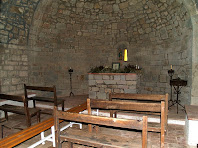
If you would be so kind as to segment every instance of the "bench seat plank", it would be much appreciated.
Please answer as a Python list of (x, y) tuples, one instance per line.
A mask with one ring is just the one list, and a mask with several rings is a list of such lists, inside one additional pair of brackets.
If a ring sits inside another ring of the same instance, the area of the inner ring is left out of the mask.
[[(10, 112), (18, 114), (25, 115), (24, 109), (25, 108), (21, 106), (17, 106), (5, 104), (1, 106), (0, 105), (0, 110), (7, 111), (5, 112)], [(28, 108), (30, 116), (31, 115), (32, 115), (38, 112), (40, 110), (36, 108)]]
[[(53, 98), (43, 97), (36, 96), (34, 97), (29, 98), (32, 100), (38, 101), (51, 102), (52, 102), (53, 104), (54, 100)], [(57, 104), (61, 104), (64, 100), (57, 99)]]
[(131, 148), (133, 147), (140, 148), (142, 147), (141, 142), (141, 134), (139, 131), (139, 133), (131, 131), (127, 131), (118, 129), (113, 129), (105, 127), (101, 127), (99, 132), (93, 132), (91, 133), (86, 131), (88, 130), (85, 126), (87, 125), (83, 125), (84, 129), (80, 130), (75, 128), (70, 128), (63, 132), (60, 136), (61, 140), (83, 145), (95, 147), (102, 147), (102, 146), (106, 148)]

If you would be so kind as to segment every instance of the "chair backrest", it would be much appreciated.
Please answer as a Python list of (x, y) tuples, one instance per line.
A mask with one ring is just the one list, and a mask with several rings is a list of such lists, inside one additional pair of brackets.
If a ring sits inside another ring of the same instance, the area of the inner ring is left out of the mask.
[(53, 93), (54, 105), (57, 106), (57, 102), (56, 87), (55, 86), (51, 87), (47, 87), (35, 86), (27, 86), (25, 83), (24, 85), (24, 89), (25, 97), (28, 98), (28, 90), (39, 91), (52, 92)]
[(31, 119), (28, 107), (28, 101), (26, 97), (24, 96), (11, 95), (5, 94), (0, 94), (0, 99), (2, 99), (14, 101), (23, 102), (24, 106), (24, 113), (26, 117), (27, 126), (29, 126), (27, 127), (31, 126), (31, 124), (30, 117)]

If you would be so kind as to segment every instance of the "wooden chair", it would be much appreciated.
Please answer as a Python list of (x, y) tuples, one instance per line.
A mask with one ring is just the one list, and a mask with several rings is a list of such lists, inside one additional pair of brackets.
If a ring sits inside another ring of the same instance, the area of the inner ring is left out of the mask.
[(1, 106), (0, 105), (0, 110), (4, 111), (6, 120), (8, 120), (8, 114), (6, 113), (10, 112), (22, 115), (25, 115), (26, 119), (26, 123), (27, 127), (31, 126), (31, 117), (35, 116), (36, 114), (37, 116), (37, 121), (40, 122), (40, 109), (32, 108), (28, 108), (28, 102), (27, 98), (26, 98), (23, 96), (10, 95), (4, 94), (0, 94), (0, 99), (2, 99), (14, 101), (19, 102), (23, 102), (24, 105), (22, 106), (13, 105), (5, 104)]
[[(36, 101), (49, 102), (54, 104), (54, 106), (58, 106), (60, 103), (62, 106), (62, 111), (64, 111), (64, 100), (58, 99), (57, 98), (56, 92), (56, 88), (55, 86), (51, 87), (47, 87), (33, 86), (27, 86), (25, 83), (24, 85), (25, 97), (30, 100), (33, 100), (34, 109), (36, 106)], [(43, 92), (41, 91), (46, 92), (51, 92), (53, 93), (53, 97), (52, 98), (48, 97), (40, 96), (37, 95), (33, 97), (28, 97), (28, 91), (38, 91)]]

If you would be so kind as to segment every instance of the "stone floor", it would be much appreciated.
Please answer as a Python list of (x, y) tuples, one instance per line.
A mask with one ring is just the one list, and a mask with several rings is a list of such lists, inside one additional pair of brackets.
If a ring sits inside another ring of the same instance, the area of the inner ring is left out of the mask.
[[(196, 147), (191, 147), (186, 144), (186, 140), (184, 130), (185, 126), (183, 125), (169, 124), (168, 126), (168, 130), (165, 136), (165, 148), (194, 148)], [(80, 95), (82, 96), (66, 97), (62, 97), (66, 100), (65, 103), (65, 108), (70, 108), (82, 103), (86, 101), (87, 96), (85, 95)], [(184, 123), (185, 119), (185, 111), (180, 108), (179, 107), (179, 112), (177, 115), (176, 110), (176, 106), (174, 106), (169, 109), (169, 121), (172, 120), (181, 121), (181, 123)], [(22, 116), (18, 115), (13, 115), (9, 117), (9, 121), (5, 124), (13, 127), (24, 128), (25, 128), (24, 119)], [(148, 147), (151, 148), (159, 148), (160, 146), (160, 135), (159, 133), (155, 133), (149, 132), (148, 135)], [(141, 139), (141, 133), (135, 132), (128, 133), (130, 132), (126, 131), (122, 133), (119, 133), (123, 135), (131, 138), (131, 141), (135, 141), (136, 146), (134, 146), (134, 148), (139, 147), (140, 144), (141, 146), (141, 141), (135, 140), (132, 138), (136, 137), (134, 138), (140, 137), (137, 139)], [(17, 146), (15, 147), (18, 148), (27, 148), (27, 147), (40, 139), (40, 135), (38, 135)], [(19, 129), (15, 129), (9, 130), (11, 129), (4, 128), (4, 137), (5, 137), (11, 134), (19, 131)], [(38, 148), (47, 148), (53, 145), (52, 144), (51, 142), (47, 142), (43, 145), (40, 145), (36, 147)], [(41, 118), (42, 121), (52, 116), (50, 115), (43, 114), (42, 113)], [(111, 131), (107, 133), (111, 133), (112, 137), (116, 134), (112, 134), (114, 133), (118, 133), (117, 131), (109, 130)], [(34, 119), (32, 120), (33, 124), (36, 124), (36, 118), (32, 118)], [(67, 147), (67, 143), (65, 142), (64, 141), (63, 146), (63, 147)], [(84, 148), (84, 146), (75, 145), (75, 147)], [(48, 135), (50, 132), (50, 130), (47, 130), (45, 134)], [(75, 126), (72, 128), (76, 129), (79, 127)], [(63, 124), (63, 125), (68, 123), (65, 122), (61, 123)], [(71, 128), (67, 131), (72, 130)], [(42, 103), (39, 105), (42, 106)], [(87, 126), (82, 126), (85, 127)]]

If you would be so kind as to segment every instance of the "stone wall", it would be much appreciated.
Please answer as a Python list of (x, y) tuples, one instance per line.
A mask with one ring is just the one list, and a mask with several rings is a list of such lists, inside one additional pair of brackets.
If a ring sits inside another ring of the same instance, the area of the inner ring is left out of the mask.
[[(30, 73), (30, 83), (34, 84), (39, 83), (43, 84), (56, 83), (59, 89), (62, 93), (69, 94), (69, 75), (67, 71), (70, 66), (74, 69), (73, 77), (74, 93), (85, 93), (88, 91), (87, 78), (87, 73), (91, 67), (102, 65), (110, 67), (112, 62), (118, 61), (117, 52), (118, 48), (123, 44), (127, 46), (129, 53), (129, 64), (137, 64), (144, 69), (144, 73), (141, 77), (140, 84), (138, 87), (138, 92), (143, 93), (159, 93), (163, 94), (170, 92), (169, 79), (167, 72), (172, 64), (176, 73), (174, 77), (178, 76), (188, 78), (190, 69), (191, 39), (191, 24), (190, 18), (182, 2), (174, 0), (168, 1), (141, 0), (129, 1), (130, 0), (92, 1), (85, 0), (79, 1), (61, 0), (59, 1), (48, 1), (47, 6), (37, 9), (37, 13), (34, 18), (33, 26), (30, 35), (30, 48), (31, 52), (30, 59), (31, 68)], [(189, 91), (189, 85), (185, 88), (183, 96), (188, 97)]]
[(109, 93), (137, 93), (137, 89), (138, 77), (136, 74), (132, 73), (127, 74), (121, 73), (104, 73), (94, 74), (90, 73), (89, 76), (89, 98), (96, 99), (109, 99)]
[(2, 48), (1, 50), (1, 54), (3, 54), (1, 63), (0, 68), (1, 87), (1, 92), (4, 93), (9, 93), (18, 94), (24, 92), (24, 89), (23, 84), (28, 82), (28, 63), (26, 49), (24, 46), (10, 45), (6, 47), (8, 48)]
[(27, 46), (29, 34), (29, 29), (31, 25), (31, 21), (35, 10), (39, 0), (30, 0), (26, 1), (22, 0), (2, 0), (0, 3), (1, 7), (0, 24), (0, 83), (0, 87), (1, 87), (0, 91), (3, 93), (11, 93), (15, 94), (24, 92), (23, 84), (28, 82), (28, 68)]
[[(12, 51), (24, 49), (23, 55), (27, 57), (27, 68), (28, 76), (25, 78), (28, 84), (37, 85), (56, 85), (58, 90), (58, 94), (65, 94), (69, 95), (70, 89), (68, 68), (72, 67), (74, 71), (72, 78), (74, 94), (88, 93), (88, 71), (92, 67), (101, 65), (111, 67), (112, 62), (118, 62), (118, 57), (117, 52), (119, 47), (126, 46), (128, 50), (129, 58), (128, 63), (121, 63), (121, 68), (126, 64), (136, 64), (143, 68), (143, 73), (140, 78), (140, 82), (137, 87), (138, 93), (158, 93), (163, 94), (170, 92), (169, 79), (167, 72), (172, 64), (175, 71), (174, 78), (180, 77), (189, 81), (188, 86), (182, 89), (182, 103), (189, 103), (189, 95), (191, 83), (188, 76), (191, 75), (191, 67), (192, 29), (190, 17), (182, 1), (174, 0), (112, 0), (108, 1), (100, 0), (95, 1), (85, 0), (75, 1), (77, 0), (28, 0), (24, 1), (20, 0), (3, 0), (4, 7), (0, 24), (0, 34), (3, 39), (3, 44), (14, 44), (19, 46), (10, 46)], [(12, 83), (2, 84), (2, 88), (9, 87), (6, 91), (11, 91)], [(2, 46), (3, 52), (8, 51), (7, 46)], [(9, 70), (4, 70), (0, 73), (9, 73)], [(6, 54), (1, 55), (2, 60)], [(1, 84), (4, 80), (1, 77)], [(14, 76), (20, 78), (18, 74)], [(4, 69), (3, 65), (0, 69)], [(23, 64), (20, 69), (23, 69)]]

